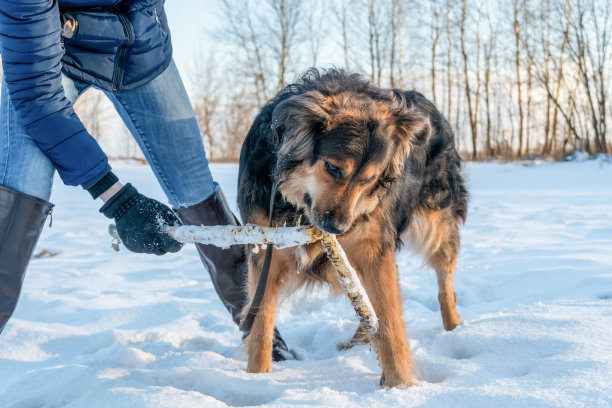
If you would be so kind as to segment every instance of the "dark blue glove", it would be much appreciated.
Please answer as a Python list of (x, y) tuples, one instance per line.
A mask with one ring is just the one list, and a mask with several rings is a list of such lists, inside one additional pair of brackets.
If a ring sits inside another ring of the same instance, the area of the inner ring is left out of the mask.
[(165, 231), (165, 227), (181, 225), (180, 221), (171, 209), (163, 204), (141, 194), (129, 183), (114, 195), (101, 207), (100, 212), (109, 218), (114, 218), (119, 236), (127, 249), (137, 253), (150, 253), (158, 255), (162, 255), (168, 252), (177, 252), (182, 248), (182, 244), (170, 237)]

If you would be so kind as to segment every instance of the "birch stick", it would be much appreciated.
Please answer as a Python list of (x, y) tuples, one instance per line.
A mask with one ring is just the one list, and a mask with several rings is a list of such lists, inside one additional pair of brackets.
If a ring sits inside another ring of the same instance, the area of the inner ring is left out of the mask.
[(167, 229), (168, 234), (181, 243), (196, 243), (214, 245), (219, 247), (226, 248), (232, 245), (244, 245), (248, 244), (257, 245), (262, 245), (266, 244), (273, 245), (279, 249), (296, 246), (299, 246), (315, 242), (321, 238), (323, 234), (316, 228), (303, 226), (289, 227), (265, 227), (253, 224), (247, 224), (243, 226), (189, 226), (171, 227)]
[(374, 349), (380, 359), (378, 319), (367, 294), (360, 281), (355, 270), (350, 264), (346, 254), (333, 234), (324, 234), (321, 239), (321, 243), (329, 258), (338, 273), (338, 278), (342, 286), (350, 299), (354, 309), (358, 316), (365, 330), (370, 342), (370, 346)]

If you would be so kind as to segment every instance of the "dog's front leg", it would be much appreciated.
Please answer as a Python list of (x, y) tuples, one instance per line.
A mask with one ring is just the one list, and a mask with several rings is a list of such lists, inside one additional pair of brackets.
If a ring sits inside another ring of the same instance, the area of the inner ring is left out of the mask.
[[(278, 293), (280, 289), (281, 277), (281, 273), (285, 268), (285, 263), (279, 251), (274, 251), (273, 255), (265, 293), (259, 310), (255, 318), (250, 333), (245, 341), (246, 349), (248, 357), (247, 372), (254, 373), (262, 373), (271, 371), (271, 367), (273, 340)], [(261, 265), (263, 262), (263, 256), (253, 256), (249, 261), (249, 299), (253, 299), (261, 271)], [(246, 306), (245, 310), (250, 309), (250, 304)]]
[(367, 270), (363, 271), (363, 284), (378, 317), (379, 321), (381, 365), (383, 370), (381, 381), (385, 387), (406, 387), (413, 384), (412, 362), (411, 361), (409, 344), (406, 334), (406, 325), (402, 316), (402, 303), (395, 256), (391, 250), (383, 255), (380, 263), (369, 262)]

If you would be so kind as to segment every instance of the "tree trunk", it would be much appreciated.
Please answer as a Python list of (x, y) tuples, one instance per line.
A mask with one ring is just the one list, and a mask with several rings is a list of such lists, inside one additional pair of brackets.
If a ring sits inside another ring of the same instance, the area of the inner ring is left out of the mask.
[(520, 53), (521, 33), (521, 27), (518, 19), (519, 15), (519, 6), (518, 0), (513, 0), (513, 23), (515, 38), (515, 68), (517, 83), (518, 107), (519, 112), (518, 141), (519, 144), (518, 149), (518, 157), (521, 158), (523, 151), (523, 129), (524, 119), (523, 104), (521, 82), (521, 57)]

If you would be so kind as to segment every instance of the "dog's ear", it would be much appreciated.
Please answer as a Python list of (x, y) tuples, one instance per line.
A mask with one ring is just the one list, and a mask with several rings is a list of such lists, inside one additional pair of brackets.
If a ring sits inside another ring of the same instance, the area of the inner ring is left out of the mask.
[(431, 127), (429, 119), (421, 113), (413, 106), (408, 106), (404, 97), (398, 100), (396, 98), (396, 104), (391, 121), (392, 132), (392, 136), (395, 146), (394, 152), (387, 173), (389, 178), (396, 178), (402, 173), (404, 165), (410, 154), (418, 154), (422, 149), (418, 148), (425, 145), (429, 140), (431, 133)]
[(313, 150), (315, 142), (314, 138), (316, 134), (323, 132), (330, 118), (328, 113), (324, 109), (326, 97), (317, 91), (310, 91), (303, 94), (290, 97), (277, 105), (272, 114), (272, 131), (276, 133), (281, 132), (280, 139), (280, 146), (278, 152), (279, 157), (291, 157), (291, 161), (302, 161), (310, 157)]

